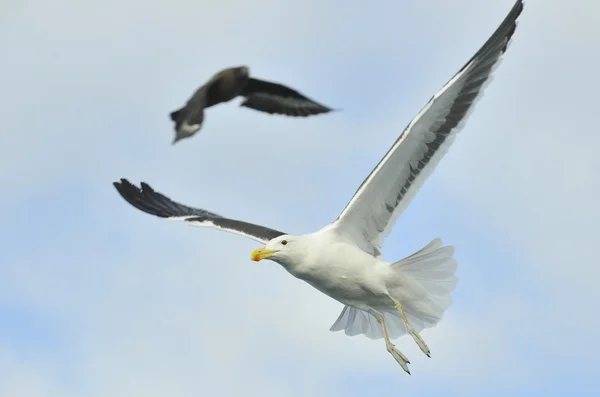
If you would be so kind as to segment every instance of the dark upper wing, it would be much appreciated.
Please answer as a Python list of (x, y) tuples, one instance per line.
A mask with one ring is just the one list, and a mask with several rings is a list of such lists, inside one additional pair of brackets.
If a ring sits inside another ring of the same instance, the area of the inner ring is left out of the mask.
[(132, 184), (126, 179), (121, 178), (120, 182), (114, 182), (113, 184), (121, 196), (130, 204), (134, 207), (142, 211), (155, 216), (171, 220), (182, 221), (194, 226), (213, 227), (222, 230), (241, 235), (259, 242), (266, 244), (268, 241), (285, 233), (262, 226), (223, 217), (217, 214), (204, 210), (191, 207), (175, 202), (166, 196), (156, 191), (146, 183), (140, 182), (141, 189)]
[(184, 123), (188, 126), (199, 126), (202, 124), (204, 117), (204, 110), (207, 106), (206, 97), (207, 86), (205, 85), (196, 90), (183, 107), (173, 111), (169, 115), (170, 119), (175, 123), (175, 128), (179, 129)]
[(280, 114), (298, 117), (304, 117), (329, 112), (333, 110), (303, 95), (297, 91), (280, 84), (252, 78), (249, 78), (244, 90), (241, 95), (246, 99), (240, 104), (242, 106), (271, 114)]
[(227, 68), (214, 75), (206, 84), (206, 108), (211, 107), (220, 103), (226, 102), (236, 97), (242, 88), (245, 80), (244, 78), (236, 75), (234, 71), (238, 68)]

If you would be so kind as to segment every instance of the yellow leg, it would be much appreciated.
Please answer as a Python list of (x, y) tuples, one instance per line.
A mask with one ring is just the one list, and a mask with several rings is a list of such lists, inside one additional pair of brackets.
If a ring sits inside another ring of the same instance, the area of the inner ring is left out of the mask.
[(390, 296), (391, 300), (393, 301), (396, 308), (399, 312), (406, 326), (408, 331), (423, 352), (429, 357), (431, 357), (431, 353), (429, 348), (422, 338), (420, 336), (414, 329), (409, 322), (409, 321), (403, 308), (401, 303), (396, 299)]
[(374, 316), (382, 328), (387, 350), (395, 359), (400, 365), (406, 373), (411, 374), (407, 364), (411, 364), (410, 363), (406, 356), (403, 355), (400, 351), (396, 349), (393, 343), (391, 342), (388, 334), (384, 316), (381, 314), (373, 310), (369, 310), (369, 313)]

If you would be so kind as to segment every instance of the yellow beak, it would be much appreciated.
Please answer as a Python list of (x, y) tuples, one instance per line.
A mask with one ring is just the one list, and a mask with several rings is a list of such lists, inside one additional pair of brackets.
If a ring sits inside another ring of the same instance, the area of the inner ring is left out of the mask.
[(257, 262), (263, 259), (268, 259), (275, 253), (279, 251), (273, 250), (268, 250), (264, 248), (260, 248), (255, 250), (251, 253), (251, 259), (256, 262)]

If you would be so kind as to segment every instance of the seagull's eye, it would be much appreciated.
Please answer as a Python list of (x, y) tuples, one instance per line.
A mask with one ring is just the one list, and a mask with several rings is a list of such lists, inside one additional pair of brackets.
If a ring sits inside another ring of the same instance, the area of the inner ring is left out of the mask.
[(287, 240), (282, 240), (281, 243), (282, 245), (286, 245), (287, 244)]

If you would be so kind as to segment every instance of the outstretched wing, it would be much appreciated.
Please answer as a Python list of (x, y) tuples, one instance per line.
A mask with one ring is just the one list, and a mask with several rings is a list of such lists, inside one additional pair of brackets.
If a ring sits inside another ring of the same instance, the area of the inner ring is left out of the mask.
[(114, 182), (113, 184), (121, 196), (130, 204), (134, 207), (146, 213), (159, 217), (177, 221), (181, 221), (193, 226), (211, 227), (244, 236), (253, 240), (266, 244), (268, 241), (285, 233), (259, 225), (226, 218), (211, 212), (187, 206), (176, 202), (164, 195), (156, 191), (146, 183), (140, 182), (141, 189), (132, 184), (126, 179), (121, 178), (120, 182)]
[(329, 112), (333, 110), (303, 95), (297, 91), (280, 84), (252, 78), (249, 78), (242, 95), (246, 98), (240, 105), (241, 106), (272, 114), (280, 114), (297, 117), (304, 117)]
[(490, 82), (493, 68), (501, 59), (516, 28), (516, 21), (523, 8), (522, 0), (518, 0), (503, 22), (476, 54), (440, 89), (410, 123), (376, 167), (360, 186), (344, 210), (332, 225), (341, 234), (349, 238), (366, 252), (379, 256), (383, 239), (389, 234), (396, 220), (408, 205), (422, 184), (433, 171), (462, 127), (476, 100), (480, 98), (486, 84)]

